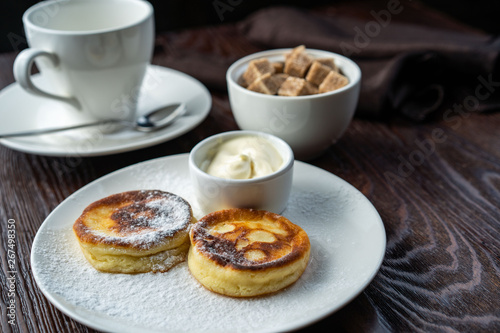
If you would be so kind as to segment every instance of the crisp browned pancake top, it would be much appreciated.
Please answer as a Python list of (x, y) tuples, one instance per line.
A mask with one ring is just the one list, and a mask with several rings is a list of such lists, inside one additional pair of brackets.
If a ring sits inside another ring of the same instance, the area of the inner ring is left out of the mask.
[(90, 204), (76, 221), (73, 227), (76, 235), (81, 242), (92, 244), (104, 244), (127, 248), (148, 249), (160, 243), (165, 239), (174, 237), (178, 233), (189, 228), (192, 216), (191, 206), (184, 199), (172, 193), (156, 190), (142, 190), (119, 193), (109, 196)]
[(205, 256), (221, 266), (231, 266), (236, 269), (251, 270), (262, 270), (286, 265), (304, 256), (310, 247), (309, 239), (305, 231), (282, 216), (270, 212), (250, 209), (228, 209), (209, 214), (201, 219), (191, 230), (191, 242)]

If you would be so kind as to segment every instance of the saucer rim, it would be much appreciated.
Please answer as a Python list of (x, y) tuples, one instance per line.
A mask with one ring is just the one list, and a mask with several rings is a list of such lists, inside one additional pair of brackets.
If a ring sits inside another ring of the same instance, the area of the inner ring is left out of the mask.
[[(43, 146), (35, 144), (34, 141), (26, 140), (26, 137), (20, 137), (4, 138), (0, 139), (0, 144), (10, 149), (17, 151), (36, 155), (56, 157), (84, 157), (103, 156), (117, 154), (141, 149), (149, 147), (169, 141), (187, 133), (202, 123), (207, 117), (212, 107), (212, 97), (206, 86), (198, 80), (187, 74), (177, 70), (162, 66), (150, 64), (146, 70), (161, 71), (165, 74), (172, 74), (178, 77), (182, 77), (194, 85), (201, 89), (201, 94), (205, 100), (201, 109), (197, 109), (195, 114), (193, 115), (194, 119), (180, 128), (172, 135), (170, 126), (152, 133), (161, 133), (163, 134), (147, 138), (151, 133), (143, 133), (138, 141), (127, 142), (122, 144), (104, 148), (98, 145), (91, 150), (87, 151), (74, 151), (69, 149), (65, 149), (65, 146), (59, 146), (55, 149), (54, 145)], [(24, 94), (31, 97), (34, 96), (23, 90), (17, 82), (14, 82), (0, 90), (0, 103), (11, 94)], [(35, 81), (42, 79), (40, 74), (35, 74), (32, 79)], [(58, 101), (50, 101), (56, 103)]]

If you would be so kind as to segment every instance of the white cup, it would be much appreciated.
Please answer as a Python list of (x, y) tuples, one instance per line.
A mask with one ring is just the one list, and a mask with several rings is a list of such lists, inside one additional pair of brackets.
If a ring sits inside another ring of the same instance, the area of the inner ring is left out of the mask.
[[(80, 118), (95, 120), (114, 118), (130, 120), (134, 118), (137, 104), (139, 90), (152, 56), (154, 41), (154, 25), (153, 8), (148, 2), (140, 0), (53, 0), (40, 2), (27, 10), (23, 16), (23, 22), (29, 47), (21, 52), (17, 57), (14, 64), (14, 76), (19, 85), (30, 93), (68, 103)], [(35, 85), (31, 78), (31, 68), (34, 61), (49, 86), (43, 90)]]

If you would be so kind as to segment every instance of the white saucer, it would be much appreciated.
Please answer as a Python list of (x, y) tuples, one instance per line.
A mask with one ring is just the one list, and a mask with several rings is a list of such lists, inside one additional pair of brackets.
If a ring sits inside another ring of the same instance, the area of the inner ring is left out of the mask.
[(339, 309), (361, 293), (374, 277), (382, 262), (385, 252), (386, 238), (382, 220), (373, 206), (357, 189), (331, 173), (302, 162), (295, 162), (292, 192), (288, 206), (283, 215), (302, 227), (308, 233), (311, 243), (311, 259), (305, 272), (295, 284), (271, 296), (246, 299), (225, 297), (206, 290), (191, 276), (185, 261), (166, 273), (133, 275), (101, 273), (95, 270), (84, 258), (72, 230), (72, 225), (87, 205), (96, 200), (117, 192), (141, 189), (160, 189), (179, 194), (191, 203), (196, 218), (201, 217), (189, 178), (188, 153), (147, 161), (124, 168), (94, 181), (73, 194), (60, 204), (47, 218), (41, 226), (34, 240), (31, 255), (31, 265), (36, 282), (49, 301), (70, 317), (97, 330), (119, 332), (264, 332), (288, 331), (299, 328), (321, 319)]
[[(29, 153), (52, 156), (91, 156), (104, 155), (129, 151), (154, 145), (173, 139), (189, 131), (201, 123), (209, 113), (211, 106), (211, 96), (207, 89), (197, 80), (181, 72), (163, 67), (150, 65), (148, 68), (138, 102), (138, 114), (142, 114), (164, 105), (177, 102), (186, 102), (187, 110), (185, 115), (166, 128), (150, 133), (143, 133), (131, 130), (126, 130), (111, 134), (100, 134), (97, 128), (62, 132), (54, 134), (37, 136), (0, 139), (0, 143), (12, 149)], [(40, 128), (48, 128), (71, 125), (79, 122), (68, 118), (73, 110), (64, 103), (36, 96), (25, 92), (16, 82), (0, 91), (0, 133), (10, 133)], [(33, 80), (38, 87), (49, 89), (42, 75), (34, 75)]]

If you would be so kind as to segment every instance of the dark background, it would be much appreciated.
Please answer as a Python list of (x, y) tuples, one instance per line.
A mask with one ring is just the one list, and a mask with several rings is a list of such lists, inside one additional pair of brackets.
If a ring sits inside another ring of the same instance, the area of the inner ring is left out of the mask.
[[(191, 27), (233, 22), (243, 19), (251, 13), (261, 8), (278, 5), (291, 5), (306, 8), (315, 7), (327, 4), (335, 4), (343, 1), (331, 1), (317, 0), (301, 1), (255, 0), (150, 0), (155, 9), (157, 31), (177, 30)], [(421, 0), (425, 5), (443, 12), (459, 21), (482, 30), (495, 36), (500, 33), (500, 1), (494, 0), (469, 0), (465, 1), (441, 0)], [(17, 51), (26, 47), (21, 19), (23, 11), (39, 1), (33, 0), (2, 0), (0, 7), (0, 52)], [(403, 3), (410, 0), (399, 0)], [(221, 11), (225, 14), (220, 15)]]

